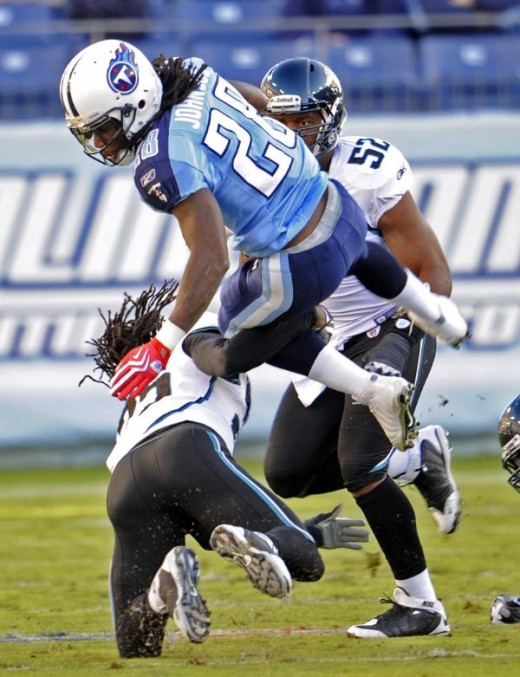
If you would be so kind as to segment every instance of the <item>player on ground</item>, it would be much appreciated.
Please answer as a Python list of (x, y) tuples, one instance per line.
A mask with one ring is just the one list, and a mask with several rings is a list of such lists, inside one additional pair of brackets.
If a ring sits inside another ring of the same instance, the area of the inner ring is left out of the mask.
[[(207, 329), (189, 333), (172, 353), (167, 366), (138, 398), (128, 400), (121, 419), (116, 443), (106, 462), (112, 474), (108, 489), (107, 507), (115, 538), (110, 576), (116, 638), (120, 655), (126, 658), (160, 656), (168, 617), (173, 618), (185, 639), (202, 643), (210, 631), (209, 611), (198, 587), (199, 567), (194, 551), (184, 544), (189, 534), (205, 549), (214, 549), (220, 556), (240, 564), (255, 587), (273, 597), (287, 597), (294, 580), (317, 581), (325, 569), (316, 546), (359, 548), (368, 537), (361, 521), (337, 517), (338, 509), (302, 523), (282, 501), (252, 478), (233, 458), (235, 439), (248, 416), (250, 401), (248, 376), (238, 373), (227, 379), (208, 376), (197, 368), (188, 354), (197, 352), (199, 342), (221, 336), (216, 328), (216, 315), (211, 315)], [(96, 367), (110, 377), (123, 351), (153, 334), (161, 320), (160, 309), (172, 301), (175, 285), (166, 285), (157, 291), (152, 286), (136, 301), (127, 297), (120, 311), (108, 319), (103, 337), (92, 342), (97, 347)], [(238, 336), (237, 352), (256, 365), (314, 323), (313, 312), (263, 328), (247, 330)], [(247, 350), (241, 345), (243, 334), (249, 335)]]
[[(150, 342), (131, 351), (118, 367), (112, 381), (112, 394), (122, 399), (139, 394), (164, 365), (172, 351), (205, 310), (222, 282), (229, 265), (225, 225), (233, 232), (232, 246), (252, 257), (226, 280), (221, 291), (220, 329), (231, 335), (244, 328), (269, 324), (279, 317), (310, 310), (335, 289), (348, 270), (357, 276), (369, 289), (420, 314), (432, 334), (458, 346), (468, 333), (466, 323), (448, 298), (430, 294), (411, 273), (405, 271), (383, 247), (365, 241), (366, 223), (360, 208), (340, 184), (330, 181), (298, 135), (275, 121), (265, 119), (227, 82), (199, 59), (159, 58), (152, 63), (132, 44), (110, 39), (88, 46), (71, 60), (61, 79), (60, 94), (68, 126), (88, 156), (110, 165), (134, 164), (136, 186), (142, 199), (153, 209), (175, 215), (190, 252), (176, 303), (168, 321)], [(326, 351), (310, 330), (294, 347), (286, 347), (287, 365), (320, 380), (320, 373), (328, 376), (327, 384), (350, 394), (370, 407), (394, 444), (404, 450), (414, 439), (407, 408), (413, 387), (399, 377), (383, 377), (366, 373), (345, 361), (336, 365), (334, 351)]]

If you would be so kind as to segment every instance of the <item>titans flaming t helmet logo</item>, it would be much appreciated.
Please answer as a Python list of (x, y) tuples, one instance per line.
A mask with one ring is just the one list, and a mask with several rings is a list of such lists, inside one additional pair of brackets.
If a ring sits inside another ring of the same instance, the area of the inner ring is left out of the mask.
[(116, 51), (114, 57), (110, 62), (107, 72), (107, 80), (109, 85), (112, 90), (123, 95), (132, 93), (136, 88), (139, 82), (138, 67), (135, 61), (135, 54), (122, 42)]

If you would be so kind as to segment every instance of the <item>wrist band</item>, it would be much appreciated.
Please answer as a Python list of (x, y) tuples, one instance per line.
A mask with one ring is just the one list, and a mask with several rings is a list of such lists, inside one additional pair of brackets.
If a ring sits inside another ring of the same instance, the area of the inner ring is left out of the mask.
[(182, 329), (168, 320), (165, 320), (157, 333), (155, 337), (158, 341), (171, 350), (173, 350), (176, 346), (185, 336), (186, 332)]

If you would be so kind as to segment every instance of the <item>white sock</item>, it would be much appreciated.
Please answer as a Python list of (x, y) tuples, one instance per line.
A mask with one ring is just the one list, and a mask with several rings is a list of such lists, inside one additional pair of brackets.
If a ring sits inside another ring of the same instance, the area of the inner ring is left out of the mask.
[(370, 380), (373, 375), (360, 367), (340, 353), (336, 349), (329, 345), (323, 348), (314, 362), (308, 375), (312, 379), (318, 381), (327, 386), (333, 389), (357, 397)]
[(415, 276), (411, 271), (407, 270), (407, 281), (403, 289), (392, 301), (408, 310), (414, 312), (428, 322), (435, 322), (439, 319), (441, 314), (436, 296), (430, 292), (428, 287)]
[(419, 574), (408, 579), (395, 581), (397, 587), (399, 587), (406, 591), (406, 593), (412, 597), (429, 600), (433, 601), (437, 599), (435, 591), (427, 568), (424, 571)]

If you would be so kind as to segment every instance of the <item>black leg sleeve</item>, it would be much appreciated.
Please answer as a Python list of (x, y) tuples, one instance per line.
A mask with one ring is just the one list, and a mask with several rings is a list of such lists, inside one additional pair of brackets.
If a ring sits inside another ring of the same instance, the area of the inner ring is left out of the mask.
[[(313, 310), (303, 314), (280, 318), (271, 324), (243, 330), (230, 339), (223, 338), (220, 334), (213, 332), (195, 332), (187, 336), (183, 342), (183, 349), (193, 360), (199, 369), (207, 374), (223, 377), (227, 377), (246, 372), (266, 362), (270, 362), (271, 358), (279, 353), (294, 339), (304, 332), (308, 331), (314, 334), (310, 329), (315, 324), (315, 315)], [(320, 349), (324, 346), (322, 342)]]
[(325, 566), (316, 544), (309, 540), (295, 529), (283, 526), (278, 526), (266, 532), (276, 546), (280, 556), (284, 561), (292, 577), (296, 580), (304, 582), (318, 581), (323, 575)]
[(368, 290), (377, 295), (387, 299), (395, 298), (404, 289), (407, 279), (406, 271), (393, 255), (383, 247), (375, 243), (367, 242), (367, 255), (357, 260), (354, 265), (350, 268), (349, 273), (355, 275), (359, 280)]
[(395, 578), (399, 580), (403, 580), (419, 574), (427, 568), (423, 550), (419, 539), (413, 507), (404, 493), (391, 478), (387, 477), (382, 483), (369, 493), (355, 498), (383, 552)]

